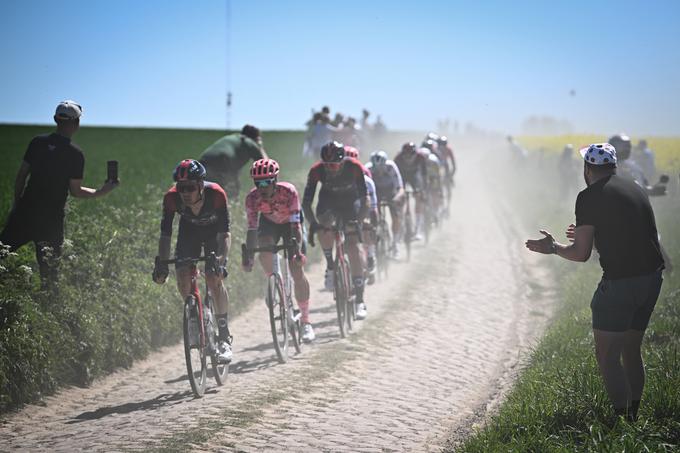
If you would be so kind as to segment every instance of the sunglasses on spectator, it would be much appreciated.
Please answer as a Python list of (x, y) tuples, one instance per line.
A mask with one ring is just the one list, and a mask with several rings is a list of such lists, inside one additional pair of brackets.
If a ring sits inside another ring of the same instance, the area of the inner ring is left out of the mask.
[(181, 193), (189, 193), (194, 192), (198, 190), (198, 186), (193, 184), (185, 184), (183, 185), (177, 185), (177, 191)]
[(263, 188), (267, 187), (271, 185), (275, 182), (275, 179), (271, 178), (273, 179), (267, 179), (255, 180), (254, 183), (257, 188)]

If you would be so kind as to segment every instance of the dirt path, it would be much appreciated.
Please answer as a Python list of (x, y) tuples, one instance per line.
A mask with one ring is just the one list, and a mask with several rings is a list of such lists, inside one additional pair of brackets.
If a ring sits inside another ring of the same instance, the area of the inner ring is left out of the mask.
[[(319, 292), (323, 268), (317, 266), (310, 271), (317, 341), (285, 365), (278, 365), (273, 351), (264, 304), (257, 304), (231, 324), (236, 339), (234, 360), (226, 387), (211, 387), (203, 399), (193, 399), (186, 380), (182, 345), (163, 349), (128, 370), (111, 375), (87, 389), (68, 389), (46, 400), (44, 405), (29, 406), (0, 425), (0, 450), (111, 450), (274, 451), (436, 451), (467, 432), (471, 424), (504, 394), (518, 364), (544, 326), (550, 311), (550, 292), (530, 282), (529, 259), (507, 207), (479, 185), (474, 170), (460, 175), (453, 202), (455, 214), (435, 237), (435, 246), (417, 248), (411, 263), (394, 266), (389, 280), (367, 288), (369, 316), (349, 339), (339, 339), (331, 293)], [(462, 168), (475, 168), (473, 160), (463, 161)]]

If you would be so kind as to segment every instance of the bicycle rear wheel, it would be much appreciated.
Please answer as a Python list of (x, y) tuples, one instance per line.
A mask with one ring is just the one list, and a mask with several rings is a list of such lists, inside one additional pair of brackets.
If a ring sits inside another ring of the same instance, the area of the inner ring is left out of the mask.
[(196, 397), (202, 397), (206, 389), (207, 373), (207, 356), (205, 332), (198, 313), (198, 305), (195, 300), (194, 296), (188, 296), (185, 302), (184, 307), (183, 327), (185, 356), (187, 368), (187, 374), (192, 390)]
[(404, 240), (406, 251), (406, 255), (407, 261), (410, 261), (411, 255), (411, 243), (413, 236), (413, 229), (412, 220), (411, 216), (410, 211), (407, 211), (405, 216), (404, 223)]
[(270, 326), (275, 350), (280, 363), (285, 363), (288, 358), (289, 326), (288, 311), (284, 295), (283, 288), (280, 277), (276, 272), (269, 277), (267, 300), (267, 304), (269, 312)]
[(345, 327), (347, 312), (347, 306), (349, 302), (349, 288), (347, 285), (347, 281), (344, 267), (340, 264), (340, 260), (336, 257), (334, 269), (334, 296), (336, 304), (337, 319), (341, 337), (344, 339), (347, 333)]
[(218, 327), (215, 322), (214, 302), (209, 295), (206, 299), (206, 312), (209, 312), (209, 319), (204, 318), (206, 327), (205, 329), (209, 344), (213, 345), (214, 347), (211, 352), (210, 356), (213, 375), (218, 386), (223, 386), (226, 382), (229, 368), (229, 364), (221, 363), (218, 360), (216, 347), (218, 342)]
[(381, 220), (377, 246), (377, 272), (379, 278), (388, 278), (389, 262), (389, 258), (391, 239), (388, 225), (385, 220)]

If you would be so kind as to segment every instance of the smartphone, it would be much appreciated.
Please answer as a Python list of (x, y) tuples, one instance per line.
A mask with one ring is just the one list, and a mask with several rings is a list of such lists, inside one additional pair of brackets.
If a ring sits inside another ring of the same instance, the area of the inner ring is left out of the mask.
[(107, 182), (118, 182), (118, 161), (113, 160), (111, 161), (107, 161)]

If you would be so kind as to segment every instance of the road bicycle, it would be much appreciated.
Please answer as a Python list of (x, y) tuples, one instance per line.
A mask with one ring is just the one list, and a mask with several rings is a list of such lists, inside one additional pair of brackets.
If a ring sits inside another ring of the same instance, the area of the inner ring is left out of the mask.
[[(351, 282), (349, 261), (344, 249), (345, 241), (345, 231), (346, 227), (352, 227), (352, 231), (347, 233), (347, 235), (357, 235), (361, 243), (361, 234), (359, 225), (357, 221), (351, 221), (346, 223), (340, 218), (334, 222), (332, 229), (334, 236), (335, 255), (333, 272), (334, 274), (334, 299), (336, 303), (336, 313), (341, 337), (344, 338), (351, 332), (353, 322), (356, 318), (356, 309), (354, 301), (353, 290)], [(309, 242), (313, 247), (314, 243), (313, 234), (321, 226), (313, 226), (310, 230)]]
[(178, 267), (189, 265), (191, 278), (191, 294), (184, 300), (183, 317), (183, 329), (184, 347), (188, 378), (193, 392), (196, 397), (202, 397), (205, 391), (207, 382), (207, 360), (210, 356), (214, 379), (220, 387), (226, 382), (229, 367), (229, 363), (219, 363), (217, 347), (218, 335), (218, 327), (215, 320), (214, 301), (206, 282), (205, 295), (205, 300), (202, 299), (198, 286), (199, 271), (197, 267), (197, 262), (205, 262), (207, 268), (217, 269), (217, 260), (214, 252), (207, 256), (192, 258), (182, 258), (167, 260), (161, 260), (156, 256), (157, 263), (168, 265), (172, 264)]
[(379, 279), (388, 277), (390, 254), (390, 249), (392, 242), (392, 237), (391, 230), (386, 217), (389, 206), (389, 203), (385, 201), (380, 201), (379, 208), (379, 219), (377, 228), (376, 249), (376, 261), (377, 275)]
[(411, 242), (413, 241), (414, 233), (413, 217), (411, 211), (411, 205), (410, 200), (411, 196), (414, 192), (410, 190), (405, 190), (405, 206), (403, 228), (403, 236), (406, 252), (406, 257), (407, 261), (410, 261), (411, 255)]
[[(297, 354), (301, 353), (302, 328), (300, 311), (294, 308), (293, 297), (293, 282), (289, 267), (289, 260), (297, 251), (297, 241), (293, 237), (290, 241), (286, 239), (282, 245), (265, 246), (248, 249), (246, 244), (242, 244), (242, 258), (244, 263), (248, 261), (248, 257), (256, 253), (268, 252), (273, 254), (273, 272), (268, 277), (268, 284), (266, 298), (266, 303), (269, 314), (270, 326), (275, 352), (280, 363), (287, 362), (289, 355), (289, 346), (291, 342)], [(281, 259), (279, 251), (283, 251), (283, 259)]]

